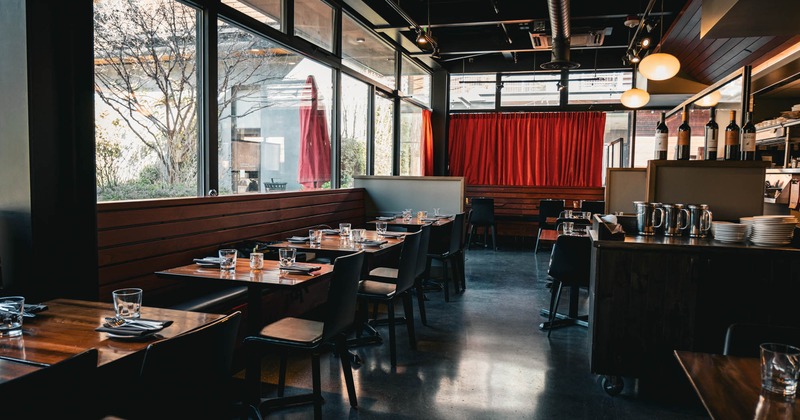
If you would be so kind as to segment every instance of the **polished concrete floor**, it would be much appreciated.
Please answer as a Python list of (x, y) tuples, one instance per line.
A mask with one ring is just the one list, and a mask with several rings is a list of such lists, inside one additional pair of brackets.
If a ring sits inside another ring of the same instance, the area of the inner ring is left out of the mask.
[[(452, 296), (446, 304), (442, 292), (428, 292), (428, 327), (420, 323), (415, 305), (418, 349), (410, 350), (404, 325), (398, 327), (398, 361), (396, 369), (390, 367), (387, 327), (378, 327), (385, 343), (353, 349), (364, 362), (354, 373), (358, 402), (358, 409), (350, 408), (338, 359), (330, 354), (322, 357), (323, 417), (331, 419), (648, 419), (708, 419), (699, 401), (668, 402), (640, 395), (634, 381), (627, 378), (625, 387), (619, 395), (611, 397), (601, 388), (601, 378), (590, 373), (588, 329), (576, 326), (553, 330), (550, 337), (537, 326), (546, 319), (538, 312), (549, 305), (550, 293), (546, 274), (550, 251), (546, 247), (534, 256), (532, 244), (522, 241), (499, 244), (498, 252), (475, 245), (466, 255), (467, 291)], [(310, 358), (290, 359), (287, 394), (309, 392), (311, 388)], [(266, 356), (263, 362), (263, 398), (274, 396), (277, 382), (277, 357)], [(313, 416), (312, 405), (300, 405), (266, 413), (266, 419), (305, 419)], [(588, 309), (587, 292), (582, 290), (580, 302), (584, 314)], [(568, 300), (564, 292), (559, 312), (566, 311)]]

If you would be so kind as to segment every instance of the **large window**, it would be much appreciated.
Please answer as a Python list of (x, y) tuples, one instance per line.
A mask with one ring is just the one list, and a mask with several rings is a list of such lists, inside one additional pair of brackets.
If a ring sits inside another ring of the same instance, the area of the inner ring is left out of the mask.
[(331, 178), (330, 161), (330, 115), (332, 92), (332, 69), (297, 54), (260, 36), (220, 21), (219, 52), (219, 135), (218, 166), (220, 194), (296, 190), (329, 187)]
[(422, 176), (421, 159), (422, 117), (422, 109), (409, 103), (403, 102), (401, 105), (401, 122), (400, 145), (400, 176)]
[(506, 107), (535, 106), (558, 106), (560, 101), (560, 95), (558, 83), (561, 77), (559, 73), (548, 73), (542, 74), (537, 74), (503, 75), (501, 79), (502, 88), (501, 93), (501, 106)]
[(248, 0), (222, 0), (222, 3), (227, 5), (251, 17), (276, 29), (281, 29), (281, 22), (282, 0), (260, 0), (256, 1)]
[(378, 93), (375, 96), (374, 125), (374, 143), (373, 154), (374, 164), (373, 175), (378, 175), (389, 176), (393, 174), (394, 140), (394, 104), (391, 98), (388, 98), (382, 94)]
[(450, 78), (449, 101), (451, 110), (468, 110), (491, 109), (495, 109), (496, 85), (496, 76), (493, 72), (492, 74), (451, 74)]
[(618, 103), (622, 93), (632, 87), (632, 73), (629, 71), (622, 71), (612, 72), (603, 71), (599, 72), (569, 72), (569, 88), (568, 92), (569, 104), (609, 104)]
[(319, 46), (328, 51), (333, 51), (333, 41), (334, 11), (332, 7), (326, 3), (320, 0), (294, 0), (294, 34)]
[(341, 116), (341, 142), (340, 165), (341, 187), (353, 187), (353, 177), (359, 175), (366, 175), (367, 157), (367, 139), (369, 90), (367, 85), (347, 75), (342, 75)]
[(400, 86), (400, 91), (406, 95), (423, 104), (430, 106), (431, 82), (431, 75), (425, 71), (415, 63), (403, 56), (402, 63)]
[(345, 13), (342, 19), (342, 64), (375, 81), (382, 84), (391, 89), (395, 89), (395, 51), (380, 39)]
[(198, 11), (173, 0), (155, 0), (144, 2), (121, 0), (98, 0), (94, 2), (95, 12), (94, 27), (97, 197), (98, 201), (191, 196), (197, 196), (198, 176), (198, 148), (197, 29)]

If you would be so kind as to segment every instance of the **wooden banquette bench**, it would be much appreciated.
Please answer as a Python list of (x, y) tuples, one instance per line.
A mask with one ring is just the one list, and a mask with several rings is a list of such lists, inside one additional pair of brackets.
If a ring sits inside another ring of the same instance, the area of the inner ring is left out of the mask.
[[(294, 235), (307, 235), (309, 227), (321, 224), (337, 227), (339, 222), (365, 223), (364, 189), (342, 189), (298, 192), (261, 193), (224, 196), (98, 203), (98, 250), (99, 272), (98, 300), (110, 301), (113, 289), (125, 287), (140, 287), (144, 289), (144, 304), (204, 312), (227, 313), (240, 309), (246, 314), (245, 287), (223, 287), (217, 284), (202, 285), (164, 279), (153, 275), (156, 271), (192, 263), (194, 258), (216, 255), (220, 246), (248, 240), (268, 241), (281, 239)], [(271, 292), (264, 295), (265, 321), (283, 315), (302, 313), (324, 301), (327, 282), (312, 285), (300, 295)]]
[(566, 201), (566, 208), (572, 208), (573, 200), (604, 200), (604, 187), (558, 187), (524, 186), (473, 185), (467, 185), (465, 192), (467, 200), (466, 207), (468, 212), (470, 205), (470, 199), (476, 197), (488, 197), (494, 199), (497, 236), (536, 236), (538, 227), (539, 202), (543, 199), (562, 199)]

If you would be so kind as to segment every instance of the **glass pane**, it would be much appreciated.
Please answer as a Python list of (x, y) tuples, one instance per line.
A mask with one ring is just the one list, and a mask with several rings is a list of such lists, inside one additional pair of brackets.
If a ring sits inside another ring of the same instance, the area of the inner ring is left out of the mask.
[(218, 105), (220, 114), (218, 162), (220, 194), (229, 194), (309, 189), (330, 187), (330, 115), (332, 92), (332, 69), (295, 53), (267, 39), (221, 21), (219, 25), (218, 65), (219, 79)]
[(569, 104), (597, 104), (618, 103), (622, 93), (632, 87), (632, 72), (623, 71), (617, 72), (585, 72), (581, 73), (573, 72), (569, 72)]
[(267, 25), (276, 29), (281, 29), (281, 12), (282, 0), (222, 0), (222, 3), (227, 5)]
[[(636, 127), (635, 146), (633, 163), (633, 167), (647, 167), (648, 161), (654, 158), (655, 152), (655, 133), (656, 127), (660, 120), (661, 111), (667, 112), (670, 110), (636, 110)], [(668, 148), (668, 157), (670, 157), (669, 152)], [(675, 130), (677, 133), (677, 126)], [(670, 135), (672, 130), (670, 128)]]
[[(606, 112), (606, 119), (604, 133), (604, 150), (602, 175), (603, 179), (603, 185), (605, 185), (605, 177), (607, 167), (624, 167), (624, 163), (626, 162), (628, 133), (629, 115), (629, 111), (617, 111), (615, 112)], [(619, 156), (622, 150), (622, 158)]]
[(450, 74), (450, 90), (449, 97), (451, 110), (488, 109), (495, 109), (496, 74), (471, 75), (473, 74)]
[(374, 167), (373, 174), (389, 176), (393, 174), (394, 138), (394, 119), (394, 105), (392, 100), (383, 96), (375, 94), (374, 143)]
[(295, 27), (294, 31), (295, 35), (315, 44), (323, 48), (328, 51), (333, 51), (333, 21), (334, 11), (332, 7), (325, 3), (319, 0), (294, 0), (294, 23)]
[(342, 64), (392, 89), (395, 88), (395, 51), (378, 37), (347, 15), (343, 13), (342, 30)]
[(196, 196), (198, 188), (197, 53), (196, 27), (198, 16), (196, 10), (172, 0), (133, 2), (125, 0), (99, 0), (94, 2), (95, 106), (97, 193), (97, 201)]
[[(717, 151), (717, 159), (723, 159), (724, 153), (724, 138), (725, 128), (730, 121), (730, 111), (735, 110), (737, 125), (742, 126), (744, 116), (740, 115), (742, 104), (742, 77), (738, 77), (699, 99), (690, 106), (690, 114), (692, 118), (690, 122), (692, 133), (691, 154), (699, 159), (704, 159), (704, 135), (705, 125), (710, 117), (710, 107), (716, 107), (715, 120), (719, 127), (719, 133)], [(680, 118), (679, 112), (675, 115)]]
[(400, 145), (400, 176), (422, 176), (421, 165), (420, 149), (422, 133), (422, 109), (416, 106), (403, 102), (401, 105), (401, 122)]
[(366, 84), (346, 75), (342, 75), (341, 122), (341, 153), (340, 162), (341, 188), (353, 187), (353, 177), (357, 175), (366, 175), (367, 151), (368, 107), (369, 90)]
[(560, 79), (560, 73), (541, 73), (537, 74), (517, 75), (502, 75), (501, 106), (558, 106), (560, 99), (557, 83)]
[(420, 67), (404, 56), (402, 60), (400, 91), (406, 95), (423, 104), (430, 106), (431, 75)]

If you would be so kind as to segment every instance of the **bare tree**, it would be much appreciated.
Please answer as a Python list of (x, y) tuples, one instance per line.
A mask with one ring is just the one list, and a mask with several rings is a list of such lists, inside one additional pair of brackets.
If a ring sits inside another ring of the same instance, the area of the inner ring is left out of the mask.
[[(171, 184), (196, 180), (198, 148), (198, 77), (197, 10), (172, 0), (95, 0), (95, 79), (96, 95), (117, 114), (129, 131), (159, 163), (165, 179)], [(260, 86), (270, 79), (284, 75), (283, 66), (274, 66), (286, 52), (273, 47), (267, 40), (248, 32), (223, 25), (220, 29), (218, 49), (218, 95), (204, 100), (217, 100), (221, 117), (234, 98), (229, 92), (234, 85)], [(267, 98), (256, 97), (252, 99), (260, 105), (248, 108), (247, 113), (257, 112), (269, 105)], [(248, 94), (258, 96), (260, 91), (250, 89)]]

